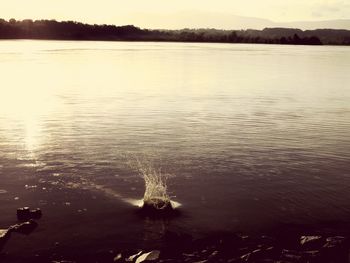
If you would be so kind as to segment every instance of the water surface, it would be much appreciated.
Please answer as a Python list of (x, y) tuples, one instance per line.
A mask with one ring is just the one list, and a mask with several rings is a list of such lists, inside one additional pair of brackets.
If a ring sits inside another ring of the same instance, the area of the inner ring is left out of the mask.
[[(0, 41), (0, 203), (0, 228), (15, 223), (15, 209), (20, 206), (42, 207), (44, 214), (37, 231), (27, 238), (13, 237), (6, 247), (7, 254), (14, 255), (21, 250), (24, 256), (36, 253), (74, 253), (75, 248), (109, 249), (125, 246), (154, 244), (167, 230), (188, 232), (196, 236), (213, 231), (239, 231), (247, 233), (260, 233), (284, 224), (331, 225), (350, 222), (350, 87), (350, 47), (221, 44), (35, 41)], [(142, 198), (144, 189), (143, 180), (128, 163), (136, 156), (146, 156), (155, 166), (172, 175), (168, 187), (172, 198), (181, 203), (181, 216), (169, 221), (154, 221), (138, 217), (133, 206), (125, 200)]]

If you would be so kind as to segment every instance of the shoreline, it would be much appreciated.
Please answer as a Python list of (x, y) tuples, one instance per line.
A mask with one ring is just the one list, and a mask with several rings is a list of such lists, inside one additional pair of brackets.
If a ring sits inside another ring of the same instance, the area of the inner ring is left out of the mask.
[(350, 30), (342, 29), (325, 29), (303, 30), (296, 28), (285, 28), (279, 27), (265, 28), (261, 30), (250, 29), (240, 30), (228, 30), (209, 28), (196, 28), (194, 29), (186, 28), (178, 30), (158, 29), (149, 29), (137, 27), (133, 25), (123, 25), (125, 26), (89, 24), (73, 21), (39, 20), (35, 20), (27, 19), (20, 21), (13, 19), (7, 21), (0, 18), (0, 39), (30, 39), (53, 40), (114, 41), (174, 42), (205, 43), (233, 43), (256, 44), (308, 45), (339, 45), (350, 46)]
[(326, 44), (318, 45), (296, 44), (291, 44), (269, 43), (242, 43), (220, 42), (206, 42), (186, 41), (182, 41), (160, 40), (111, 40), (105, 39), (107, 40), (91, 39), (55, 39), (33, 38), (14, 38), (8, 39), (0, 38), (0, 42), (7, 41), (41, 41), (74, 42), (107, 42), (138, 43), (178, 43), (187, 44), (185, 43), (194, 44), (216, 44), (239, 45), (257, 45), (262, 46), (266, 45), (271, 46), (299, 46), (304, 47), (302, 46), (309, 47), (350, 47), (350, 44)]
[(33, 256), (24, 258), (19, 255), (14, 256), (6, 253), (6, 244), (0, 254), (0, 261), (12, 263), (25, 261), (29, 263), (40, 262), (80, 263), (99, 262), (145, 262), (136, 260), (140, 257), (149, 253), (155, 254), (155, 258), (150, 262), (167, 262), (171, 263), (184, 262), (234, 262), (327, 262), (340, 263), (347, 262), (350, 251), (350, 247), (349, 236), (326, 233), (304, 232), (303, 234), (296, 232), (285, 235), (269, 236), (271, 235), (249, 236), (241, 233), (223, 232), (212, 233), (200, 238), (195, 238), (187, 233), (166, 231), (159, 244), (150, 244), (146, 246), (125, 247), (121, 246), (117, 247), (103, 249), (90, 247), (90, 245), (68, 249), (48, 251), (40, 251), (39, 247), (37, 251), (33, 251)]

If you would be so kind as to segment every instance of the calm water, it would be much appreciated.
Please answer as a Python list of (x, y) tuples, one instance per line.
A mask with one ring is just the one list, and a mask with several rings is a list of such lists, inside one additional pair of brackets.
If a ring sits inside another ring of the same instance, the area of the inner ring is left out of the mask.
[[(14, 255), (20, 250), (23, 255), (38, 253), (68, 253), (76, 248), (95, 248), (108, 249), (131, 244), (141, 246), (156, 242), (166, 230), (183, 231), (196, 235), (219, 230), (250, 232), (263, 232), (283, 224), (299, 224), (320, 225), (334, 222), (333, 226), (350, 222), (350, 47), (326, 47), (211, 44), (75, 42), (53, 41), (0, 41), (0, 203), (0, 229), (16, 222), (15, 209), (24, 205), (43, 208), (44, 215), (37, 230), (27, 238), (13, 236), (6, 248), (7, 253)], [(180, 217), (167, 221), (156, 221), (140, 218), (134, 213), (137, 209), (126, 200), (142, 198), (144, 188), (143, 179), (127, 164), (136, 157), (149, 159), (154, 166), (171, 175), (168, 185), (172, 198), (182, 204)]]

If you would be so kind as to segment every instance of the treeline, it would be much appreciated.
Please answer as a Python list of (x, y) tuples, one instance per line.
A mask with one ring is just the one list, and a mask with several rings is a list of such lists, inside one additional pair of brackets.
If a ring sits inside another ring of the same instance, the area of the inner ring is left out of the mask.
[(313, 45), (331, 44), (334, 45), (350, 45), (350, 31), (346, 30), (334, 30), (330, 29), (310, 30), (303, 31), (298, 29), (274, 28), (267, 28), (263, 30), (228, 30), (206, 29), (159, 30), (155, 30), (141, 29), (132, 25), (121, 26), (109, 25), (91, 25), (72, 21), (58, 22), (54, 20), (28, 20), (18, 21), (14, 19), (6, 20), (0, 18), (0, 39), (41, 39), (64, 40), (89, 40), (128, 41), (167, 41), (190, 42), (208, 42), (231, 43), (255, 43), (278, 44)]
[(184, 29), (180, 30), (176, 30), (162, 31), (167, 36), (164, 38), (173, 41), (205, 42), (235, 43), (249, 43), (272, 44), (282, 44), (305, 45), (321, 45), (323, 44), (318, 37), (314, 36), (305, 36), (301, 37), (297, 34), (287, 35), (279, 37), (272, 37), (268, 35), (263, 36), (256, 30), (256, 34), (252, 34), (249, 30), (228, 30), (206, 29)]
[(133, 26), (94, 25), (85, 24), (72, 21), (58, 22), (54, 20), (38, 20), (34, 21), (30, 20), (16, 21), (15, 19), (11, 19), (8, 21), (0, 19), (0, 39), (45, 39), (68, 40), (121, 40), (125, 39), (128, 40), (134, 39), (145, 34), (145, 31)]

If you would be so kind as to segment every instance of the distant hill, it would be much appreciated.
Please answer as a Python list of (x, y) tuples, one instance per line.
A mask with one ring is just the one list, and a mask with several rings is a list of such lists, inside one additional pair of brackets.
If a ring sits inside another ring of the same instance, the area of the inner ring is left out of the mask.
[(284, 23), (274, 23), (274, 27), (296, 28), (299, 28), (305, 30), (326, 29), (339, 29), (350, 30), (350, 19), (340, 19), (338, 20), (315, 21), (304, 21)]
[(265, 28), (273, 28), (277, 27), (290, 28), (298, 28), (303, 30), (326, 29), (343, 29), (350, 30), (350, 19), (310, 21), (297, 21), (284, 23), (261, 18), (241, 16), (227, 13), (192, 11), (184, 11), (180, 12), (176, 12), (167, 14), (159, 14), (141, 13), (130, 20), (133, 24), (143, 25), (147, 24), (149, 28), (158, 29), (166, 28), (171, 29), (178, 29), (185, 28), (191, 25), (191, 28), (213, 28), (230, 30), (252, 29), (261, 30)]
[(7, 21), (0, 18), (0, 39), (44, 39), (67, 40), (97, 40), (120, 41), (170, 41), (193, 42), (209, 42), (232, 43), (254, 43), (277, 44), (314, 45), (320, 45), (324, 44), (335, 45), (350, 45), (350, 30), (323, 29), (311, 30), (306, 30), (286, 28), (265, 28), (262, 30), (254, 30), (250, 29), (244, 30), (193, 29), (171, 30), (155, 30), (143, 29), (130, 25), (125, 26), (103, 25), (91, 25), (70, 21), (58, 22), (54, 20), (38, 20), (34, 21), (30, 20), (17, 21), (13, 19)]

